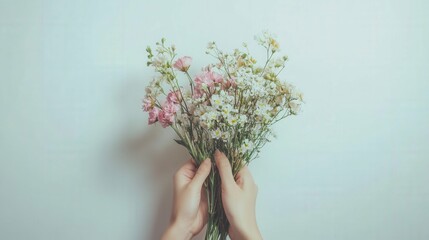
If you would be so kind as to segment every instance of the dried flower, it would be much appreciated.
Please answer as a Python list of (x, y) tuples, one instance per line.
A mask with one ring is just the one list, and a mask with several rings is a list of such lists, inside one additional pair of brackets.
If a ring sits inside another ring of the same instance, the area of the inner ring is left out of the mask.
[(156, 108), (152, 108), (149, 112), (149, 118), (148, 123), (151, 124), (152, 124), (158, 121), (158, 117), (160, 110), (159, 108), (155, 107)]
[(187, 56), (186, 56), (179, 58), (174, 64), (173, 66), (180, 71), (185, 72), (187, 71), (192, 63), (192, 58)]
[(154, 106), (155, 101), (154, 100), (153, 98), (147, 97), (148, 98), (143, 99), (143, 110), (146, 111), (150, 111)]

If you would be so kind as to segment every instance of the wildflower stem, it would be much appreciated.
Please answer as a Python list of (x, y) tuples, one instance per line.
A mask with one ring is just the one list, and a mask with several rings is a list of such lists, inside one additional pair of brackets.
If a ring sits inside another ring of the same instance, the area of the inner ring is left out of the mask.
[(185, 73), (189, 80), (191, 90), (192, 96), (194, 93), (194, 88), (193, 81), (189, 73), (187, 72), (189, 71), (185, 71)]

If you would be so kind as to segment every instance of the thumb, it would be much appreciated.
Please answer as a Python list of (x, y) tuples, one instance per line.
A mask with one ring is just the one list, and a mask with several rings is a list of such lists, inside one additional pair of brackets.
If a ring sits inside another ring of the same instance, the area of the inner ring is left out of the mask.
[(209, 174), (211, 169), (211, 162), (209, 158), (207, 158), (201, 163), (192, 181), (194, 184), (200, 187), (202, 186), (205, 180)]
[(225, 187), (226, 187), (234, 186), (232, 185), (236, 183), (232, 174), (232, 169), (229, 161), (225, 154), (221, 152), (218, 150), (216, 150), (214, 155), (217, 167), (218, 168), (222, 183)]

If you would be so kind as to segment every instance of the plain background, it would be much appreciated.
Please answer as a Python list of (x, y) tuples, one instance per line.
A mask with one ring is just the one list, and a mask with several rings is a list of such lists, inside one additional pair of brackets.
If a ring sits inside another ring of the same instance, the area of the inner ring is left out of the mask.
[(262, 50), (253, 45), (253, 36), (266, 29), (277, 35), (283, 50), (290, 58), (282, 78), (294, 84), (304, 92), (306, 100), (302, 114), (284, 121), (276, 126), (277, 139), (265, 147), (260, 159), (252, 163), (251, 170), (259, 186), (257, 212), (259, 225), (266, 239), (368, 239), (429, 239), (429, 45), (429, 3), (423, 0), (301, 1), (268, 0), (260, 1), (155, 1), (107, 0), (101, 1), (73, 0), (30, 1), (0, 0), (0, 240), (89, 239), (93, 240), (158, 239), (168, 222), (171, 206), (172, 175), (188, 157), (187, 152), (171, 140), (174, 136), (171, 130), (147, 126), (147, 115), (140, 110), (145, 85), (155, 75), (146, 65), (145, 47), (164, 37), (175, 43), (180, 54), (193, 56), (192, 73), (196, 74), (200, 68), (211, 60), (204, 52), (207, 42), (215, 40), (223, 50), (239, 47), (243, 41), (249, 42), (256, 56), (263, 56)]

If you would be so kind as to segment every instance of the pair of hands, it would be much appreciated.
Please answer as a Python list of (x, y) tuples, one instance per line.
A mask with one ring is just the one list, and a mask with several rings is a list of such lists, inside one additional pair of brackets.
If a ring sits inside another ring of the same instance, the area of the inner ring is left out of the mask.
[[(209, 174), (211, 169), (211, 163), (210, 159), (205, 159), (198, 169), (192, 159), (190, 160), (178, 170), (174, 178), (174, 195), (173, 210), (171, 219), (171, 223), (164, 234), (161, 240), (180, 239), (190, 239), (201, 231), (207, 222), (208, 214), (208, 207), (203, 183)], [(256, 203), (257, 187), (247, 167), (245, 167), (237, 174), (235, 180), (232, 174), (231, 166), (226, 156), (221, 152), (216, 149), (215, 156), (215, 161), (221, 178), (222, 200), (225, 212), (230, 224), (229, 233), (231, 239), (236, 240), (245, 240), (262, 239), (256, 221), (255, 207)]]

